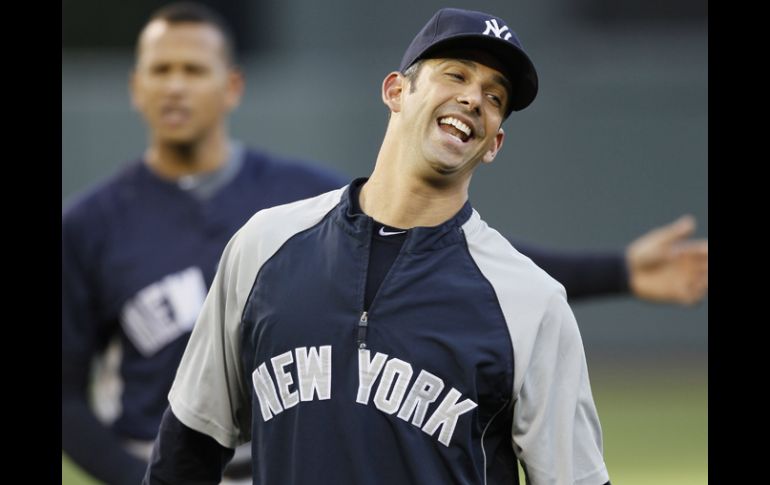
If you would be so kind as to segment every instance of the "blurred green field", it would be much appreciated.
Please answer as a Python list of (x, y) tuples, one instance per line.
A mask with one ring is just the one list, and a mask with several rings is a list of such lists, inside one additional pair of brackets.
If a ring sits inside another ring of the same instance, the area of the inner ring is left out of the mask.
[[(605, 458), (613, 485), (706, 485), (708, 472), (707, 450), (708, 446), (708, 405), (707, 396), (708, 386), (705, 364), (694, 366), (670, 366), (662, 365), (655, 367), (618, 363), (594, 364), (589, 361), (592, 386), (603, 429)], [(89, 478), (62, 454), (62, 485), (97, 485), (101, 483)]]
[(661, 364), (656, 368), (643, 367), (616, 362), (602, 366), (594, 365), (590, 367), (592, 387), (603, 430), (605, 459), (613, 485), (706, 485), (708, 481), (708, 386), (706, 364), (678, 367)]

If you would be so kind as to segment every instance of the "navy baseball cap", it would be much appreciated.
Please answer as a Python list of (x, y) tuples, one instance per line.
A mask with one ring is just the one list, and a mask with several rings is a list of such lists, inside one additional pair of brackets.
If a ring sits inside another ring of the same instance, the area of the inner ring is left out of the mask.
[(525, 52), (516, 35), (501, 18), (482, 12), (451, 8), (443, 8), (436, 12), (433, 16), (414, 38), (404, 54), (399, 69), (402, 73), (418, 60), (427, 58), (440, 57), (441, 52), (451, 49), (479, 49), (492, 55), (500, 64), (503, 73), (512, 85), (512, 90), (505, 114), (506, 118), (511, 112), (525, 109), (534, 99), (538, 90), (538, 77), (533, 64)]

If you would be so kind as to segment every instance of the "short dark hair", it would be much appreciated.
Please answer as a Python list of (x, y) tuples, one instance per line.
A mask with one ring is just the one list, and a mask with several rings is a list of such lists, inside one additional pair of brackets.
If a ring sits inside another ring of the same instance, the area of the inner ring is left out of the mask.
[(414, 93), (416, 86), (416, 81), (418, 77), (423, 64), (423, 59), (419, 59), (405, 69), (402, 74), (410, 81), (410, 92)]
[[(224, 49), (227, 62), (231, 65), (235, 63), (235, 45), (233, 32), (226, 20), (217, 12), (205, 5), (195, 2), (183, 1), (169, 4), (162, 7), (154, 12), (149, 19), (146, 25), (157, 20), (161, 20), (170, 24), (191, 23), (207, 24), (215, 28), (222, 34), (224, 41)], [(139, 52), (139, 41), (137, 41), (137, 53)]]

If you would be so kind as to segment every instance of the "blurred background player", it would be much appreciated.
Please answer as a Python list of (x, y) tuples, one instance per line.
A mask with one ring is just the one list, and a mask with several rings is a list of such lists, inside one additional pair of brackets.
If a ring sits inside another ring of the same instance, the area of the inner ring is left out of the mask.
[[(94, 476), (110, 483), (139, 483), (149, 451), (147, 444), (155, 436), (170, 384), (194, 322), (215, 271), (216, 262), (225, 243), (256, 209), (308, 197), (341, 186), (341, 177), (329, 171), (276, 158), (245, 147), (229, 138), (226, 117), (240, 102), (244, 81), (235, 66), (231, 36), (219, 17), (202, 7), (179, 5), (159, 11), (141, 33), (137, 47), (137, 62), (131, 81), (132, 101), (147, 123), (150, 143), (142, 158), (125, 165), (118, 173), (80, 196), (65, 210), (62, 221), (63, 295), (62, 323), (63, 449)], [(109, 429), (99, 422), (85, 403), (92, 358), (116, 335), (120, 342), (119, 371), (122, 388), (120, 407)]]
[[(63, 276), (63, 449), (93, 475), (111, 483), (138, 483), (166, 400), (166, 394), (202, 299), (213, 275), (217, 259), (229, 236), (257, 209), (319, 194), (345, 184), (346, 178), (329, 171), (277, 158), (245, 147), (229, 137), (226, 118), (239, 103), (244, 81), (234, 62), (232, 35), (218, 16), (198, 5), (175, 5), (156, 13), (140, 35), (131, 87), (135, 107), (142, 113), (149, 129), (149, 146), (143, 157), (123, 167), (120, 172), (71, 201), (64, 212), (62, 226)], [(631, 292), (650, 301), (692, 303), (703, 297), (707, 287), (707, 243), (687, 240), (694, 230), (694, 219), (687, 217), (640, 237), (623, 252), (556, 253), (517, 243), (517, 247), (564, 284), (571, 298)], [(113, 420), (109, 428), (97, 419), (87, 403), (92, 360), (115, 342), (110, 356), (121, 378), (120, 407), (111, 411)], [(237, 458), (228, 474), (238, 476)]]

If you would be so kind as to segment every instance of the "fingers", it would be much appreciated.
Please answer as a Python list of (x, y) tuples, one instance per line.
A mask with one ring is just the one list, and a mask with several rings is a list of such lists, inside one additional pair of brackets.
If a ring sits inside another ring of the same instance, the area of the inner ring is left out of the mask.
[(708, 274), (707, 270), (701, 270), (695, 272), (688, 282), (686, 290), (685, 301), (687, 305), (694, 305), (704, 298), (708, 289)]
[[(658, 227), (646, 233), (635, 240), (629, 245), (626, 251), (626, 258), (632, 268), (660, 264), (676, 256), (671, 252), (672, 246), (684, 241), (693, 234), (695, 227), (695, 218), (689, 214), (683, 216), (669, 224)], [(686, 246), (681, 249), (685, 252), (693, 251), (697, 253), (703, 252), (705, 247), (690, 248)], [(705, 250), (707, 254), (707, 244)]]
[(706, 295), (708, 288), (708, 276), (704, 274), (704, 277), (690, 282), (689, 286), (685, 291), (683, 298), (683, 303), (689, 306), (693, 306), (702, 300)]
[(695, 230), (696, 224), (695, 219), (692, 215), (687, 214), (682, 216), (673, 222), (652, 231), (660, 242), (665, 244), (669, 244), (688, 238)]
[(674, 250), (688, 276), (684, 290), (684, 303), (688, 305), (694, 305), (704, 298), (708, 289), (708, 244), (707, 240), (697, 240), (678, 244)]
[[(651, 301), (674, 303), (685, 305), (694, 305), (704, 298), (708, 290), (708, 243), (707, 239), (678, 241), (665, 249), (661, 249), (659, 245), (656, 251), (649, 250), (647, 254), (650, 264), (634, 266), (630, 266), (629, 283), (633, 293), (639, 298)], [(657, 254), (657, 258), (648, 257)]]
[(705, 260), (707, 263), (708, 255), (708, 239), (700, 239), (698, 240), (682, 241), (675, 244), (672, 248), (672, 255), (676, 257), (690, 257), (699, 260)]

